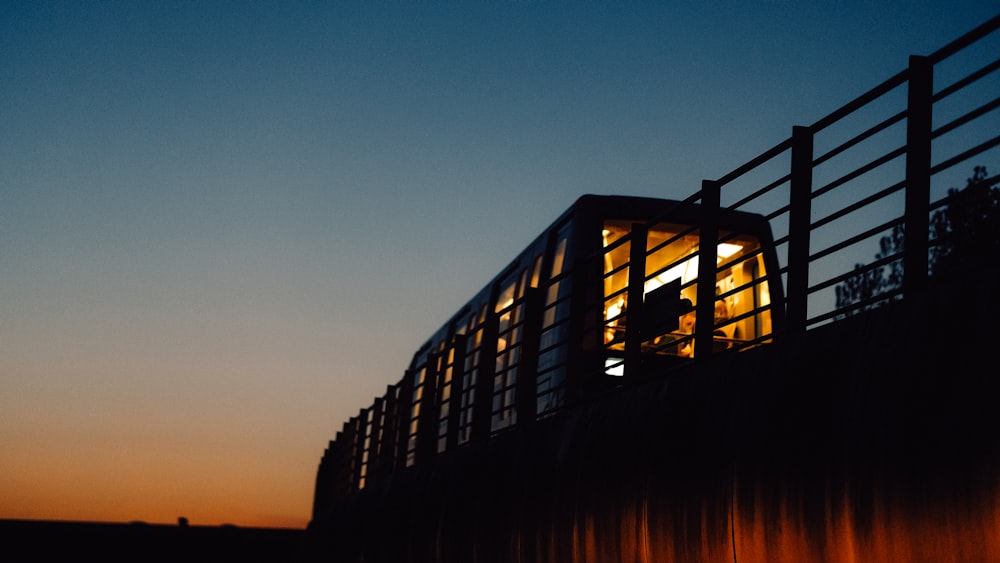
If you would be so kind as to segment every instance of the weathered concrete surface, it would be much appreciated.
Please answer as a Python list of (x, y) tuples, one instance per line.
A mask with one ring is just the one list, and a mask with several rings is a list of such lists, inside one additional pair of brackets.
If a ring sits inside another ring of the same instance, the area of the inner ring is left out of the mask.
[(618, 391), (480, 446), (439, 455), (435, 463), (395, 474), (389, 481), (367, 488), (335, 514), (314, 524), (331, 549), (322, 556), (334, 561), (542, 562), (697, 561), (778, 562), (831, 561), (1000, 561), (1000, 410), (996, 405), (999, 308), (991, 285), (960, 281), (936, 289), (935, 297), (891, 306), (813, 330), (798, 341), (787, 341), (674, 371), (648, 383)]

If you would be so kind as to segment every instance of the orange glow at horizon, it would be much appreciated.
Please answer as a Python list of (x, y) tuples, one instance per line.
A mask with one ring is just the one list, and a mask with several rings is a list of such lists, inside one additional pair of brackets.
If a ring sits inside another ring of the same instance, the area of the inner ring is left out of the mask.
[(304, 528), (310, 517), (317, 459), (309, 437), (291, 436), (281, 439), (259, 421), (251, 425), (231, 411), (182, 418), (172, 424), (153, 409), (128, 417), (117, 411), (30, 413), (30, 404), (7, 412), (12, 421), (0, 433), (4, 454), (4, 471), (0, 472), (0, 518), (69, 521), (174, 523), (183, 516), (193, 525), (234, 525), (248, 527)]
[(174, 455), (151, 448), (146, 451), (116, 451), (120, 444), (96, 451), (83, 449), (53, 452), (30, 446), (17, 452), (15, 464), (0, 476), (0, 487), (4, 500), (0, 518), (38, 520), (121, 522), (141, 521), (156, 524), (174, 524), (183, 516), (193, 525), (232, 524), (245, 527), (305, 528), (310, 516), (313, 475), (306, 472), (294, 472), (278, 463), (260, 462), (237, 469), (221, 466), (219, 456), (214, 460), (193, 451), (186, 457), (180, 453)]

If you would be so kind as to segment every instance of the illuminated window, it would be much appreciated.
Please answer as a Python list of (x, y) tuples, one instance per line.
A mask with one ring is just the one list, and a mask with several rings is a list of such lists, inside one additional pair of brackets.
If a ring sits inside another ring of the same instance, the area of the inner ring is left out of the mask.
[(495, 309), (497, 316), (497, 352), (494, 363), (493, 397), (492, 401), (491, 430), (496, 433), (517, 423), (516, 392), (517, 379), (523, 336), (522, 324), (524, 320), (526, 287), (529, 273), (526, 268), (503, 285)]
[(603, 266), (604, 310), (603, 314), (604, 324), (603, 336), (604, 345), (613, 350), (624, 350), (628, 282), (629, 278), (629, 260), (632, 241), (622, 238), (630, 232), (631, 223), (624, 221), (607, 221), (602, 231), (604, 251)]
[(543, 255), (538, 255), (534, 261), (532, 268), (530, 287), (535, 288), (539, 286), (540, 279), (543, 259)]
[(440, 365), (439, 369), (438, 400), (439, 405), (438, 412), (437, 452), (444, 452), (447, 448), (447, 439), (449, 427), (449, 423), (453, 401), (452, 400), (453, 389), (457, 383), (453, 378), (456, 371), (456, 352), (455, 343), (447, 347), (442, 347), (442, 353), (439, 359)]
[(423, 402), (427, 369), (426, 365), (418, 369), (413, 374), (413, 383), (412, 404), (410, 416), (410, 423), (408, 431), (407, 445), (406, 466), (412, 466), (416, 461), (416, 452), (418, 441), (419, 420), (424, 401)]
[[(724, 232), (719, 233), (720, 242), (717, 246), (715, 292), (717, 297), (714, 333), (716, 349), (725, 349), (771, 333), (770, 299), (759, 241), (754, 236)], [(642, 344), (644, 351), (688, 357), (693, 355), (694, 314), (691, 310), (697, 303), (700, 234), (694, 227), (665, 223), (661, 223), (649, 228), (646, 243), (646, 261), (643, 279), (643, 295), (678, 279), (681, 283), (680, 298), (689, 311), (681, 311), (676, 330), (651, 337)], [(604, 276), (603, 342), (606, 349), (620, 352), (624, 350), (627, 324), (629, 264), (632, 241), (624, 238), (631, 230), (631, 221), (605, 221), (602, 232), (605, 250), (603, 262)], [(606, 373), (616, 375), (620, 366), (615, 364), (614, 370), (608, 366)]]
[(620, 377), (624, 376), (624, 358), (608, 357), (605, 361), (605, 374), (616, 377)]
[(464, 366), (459, 404), (458, 439), (458, 445), (467, 444), (472, 439), (473, 417), (475, 402), (475, 392), (482, 348), (487, 306), (483, 305), (478, 312), (471, 313), (467, 326), (467, 334), (471, 335), (466, 340), (466, 345)]

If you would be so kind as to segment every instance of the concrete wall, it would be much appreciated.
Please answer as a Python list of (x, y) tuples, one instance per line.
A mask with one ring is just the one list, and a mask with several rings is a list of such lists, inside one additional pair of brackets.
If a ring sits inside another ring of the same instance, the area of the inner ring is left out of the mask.
[(936, 287), (933, 297), (870, 312), (810, 331), (803, 337), (674, 371), (653, 382), (619, 391), (498, 438), (484, 445), (451, 452), (363, 491), (312, 526), (327, 541), (332, 561), (542, 562), (695, 561), (779, 562), (826, 561), (1000, 561), (1000, 478), (996, 369), (1000, 312), (992, 293), (996, 284), (960, 281)]

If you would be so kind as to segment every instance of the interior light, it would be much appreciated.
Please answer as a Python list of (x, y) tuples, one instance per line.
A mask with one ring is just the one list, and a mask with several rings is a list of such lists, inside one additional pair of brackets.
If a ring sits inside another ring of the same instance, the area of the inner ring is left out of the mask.
[(644, 283), (644, 295), (652, 291), (677, 279), (681, 279), (683, 283), (687, 283), (696, 277), (698, 268), (698, 256), (694, 255), (683, 262), (672, 267)]
[(719, 243), (717, 246), (717, 253), (720, 258), (727, 258), (733, 255), (743, 249), (742, 245), (729, 243)]
[(682, 283), (686, 284), (688, 283), (697, 277), (699, 266), (699, 255), (695, 255), (684, 263), (684, 267), (682, 279)]
[(610, 357), (605, 360), (605, 374), (616, 377), (624, 377), (624, 359), (620, 358)]
[(607, 309), (606, 316), (606, 320), (612, 319), (620, 315), (622, 312), (624, 304), (624, 299), (619, 299), (617, 302), (611, 305)]
[(666, 284), (662, 280), (663, 273), (649, 280), (644, 283), (644, 295), (645, 295)]

